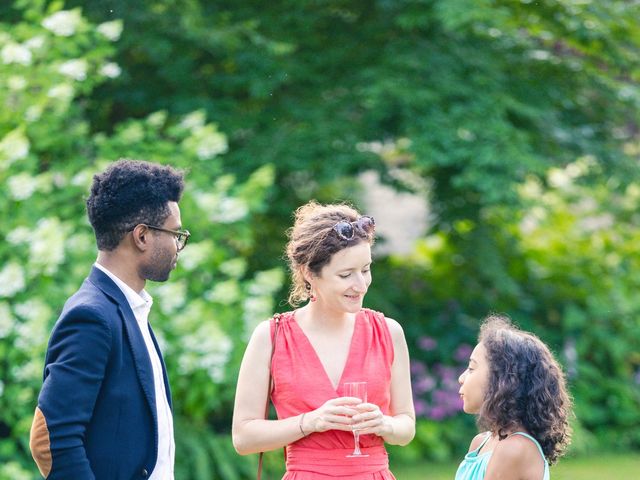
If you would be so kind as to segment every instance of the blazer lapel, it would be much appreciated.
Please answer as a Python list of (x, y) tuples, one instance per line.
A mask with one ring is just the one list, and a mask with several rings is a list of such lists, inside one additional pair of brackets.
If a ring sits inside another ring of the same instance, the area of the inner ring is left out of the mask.
[(157, 425), (157, 417), (155, 393), (153, 377), (153, 370), (145, 342), (135, 317), (125, 296), (118, 286), (103, 272), (95, 267), (93, 267), (89, 277), (90, 281), (97, 286), (100, 290), (117, 304), (120, 315), (123, 319), (124, 329), (130, 345), (138, 378), (146, 398), (148, 402), (156, 425)]

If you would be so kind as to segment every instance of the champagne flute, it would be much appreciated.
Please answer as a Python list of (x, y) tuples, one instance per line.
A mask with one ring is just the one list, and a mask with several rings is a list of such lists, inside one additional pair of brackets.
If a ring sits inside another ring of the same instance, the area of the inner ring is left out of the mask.
[[(343, 384), (344, 390), (344, 395), (350, 397), (356, 397), (361, 399), (363, 403), (367, 402), (367, 382), (346, 382)], [(346, 456), (349, 457), (367, 457), (370, 455), (361, 453), (360, 449), (359, 440), (360, 433), (356, 428), (351, 431), (353, 431), (355, 446), (353, 453)]]

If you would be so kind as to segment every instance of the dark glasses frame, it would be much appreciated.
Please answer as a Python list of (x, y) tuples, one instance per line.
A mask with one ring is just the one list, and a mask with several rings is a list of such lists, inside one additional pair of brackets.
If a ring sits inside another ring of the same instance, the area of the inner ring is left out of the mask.
[(191, 234), (188, 230), (172, 230), (164, 228), (146, 224), (139, 224), (153, 230), (174, 234), (176, 242), (178, 251), (181, 251), (186, 245)]
[(351, 222), (344, 220), (337, 223), (333, 226), (333, 231), (335, 231), (338, 237), (348, 241), (353, 240), (356, 228), (359, 228), (369, 236), (375, 231), (375, 223), (374, 218), (368, 215), (363, 215), (355, 221)]

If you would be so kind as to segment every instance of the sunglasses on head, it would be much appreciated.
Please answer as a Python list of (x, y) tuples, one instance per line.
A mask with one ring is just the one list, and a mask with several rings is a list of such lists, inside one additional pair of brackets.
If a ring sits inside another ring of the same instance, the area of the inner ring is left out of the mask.
[(351, 222), (344, 220), (339, 222), (334, 225), (333, 230), (335, 231), (339, 238), (346, 240), (352, 240), (355, 235), (355, 231), (356, 227), (364, 231), (367, 235), (371, 235), (375, 229), (375, 222), (373, 217), (367, 215), (363, 215), (353, 222)]

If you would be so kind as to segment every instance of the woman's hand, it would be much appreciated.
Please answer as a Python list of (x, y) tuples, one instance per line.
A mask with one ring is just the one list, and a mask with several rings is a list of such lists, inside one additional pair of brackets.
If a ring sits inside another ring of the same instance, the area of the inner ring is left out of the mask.
[(339, 397), (327, 401), (321, 407), (306, 414), (304, 420), (302, 427), (307, 434), (315, 432), (323, 432), (329, 430), (335, 430), (352, 431), (352, 417), (360, 412), (355, 407), (360, 404), (360, 399), (353, 397)]
[(391, 419), (383, 414), (377, 405), (370, 403), (364, 403), (356, 405), (358, 413), (351, 418), (352, 423), (351, 426), (353, 430), (358, 430), (361, 435), (366, 434), (374, 434), (380, 436), (388, 435), (393, 433), (393, 428), (391, 423)]

